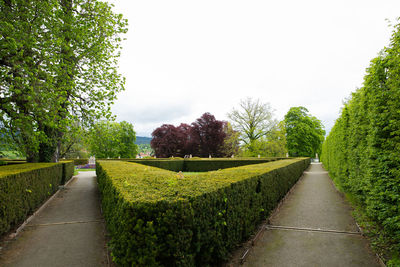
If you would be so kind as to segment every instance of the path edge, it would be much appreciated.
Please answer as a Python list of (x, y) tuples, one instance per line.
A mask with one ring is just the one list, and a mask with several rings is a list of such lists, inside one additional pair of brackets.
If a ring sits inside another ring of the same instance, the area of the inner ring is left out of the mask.
[(42, 210), (44, 210), (55, 197), (66, 187), (73, 181), (76, 179), (77, 175), (74, 175), (66, 184), (62, 185), (59, 185), (58, 190), (40, 206), (37, 210), (22, 223), (15, 231), (8, 235), (7, 234), (3, 241), (9, 241), (16, 238), (19, 234), (26, 226), (36, 215), (40, 214)]

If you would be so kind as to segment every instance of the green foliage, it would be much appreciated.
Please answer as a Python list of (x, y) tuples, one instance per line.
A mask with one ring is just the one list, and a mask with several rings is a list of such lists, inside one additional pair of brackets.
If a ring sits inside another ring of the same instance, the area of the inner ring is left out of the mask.
[(308, 114), (308, 110), (303, 107), (292, 107), (285, 116), (285, 120), (284, 120), (286, 132), (286, 138), (288, 151), (290, 156), (298, 156), (315, 157), (315, 153), (321, 154), (322, 144), (324, 140), (325, 133), (324, 128), (320, 120), (315, 117)]
[(83, 165), (88, 164), (88, 159), (86, 158), (80, 158), (78, 159), (73, 159), (61, 160), (61, 162), (70, 161), (72, 161), (74, 166)]
[(120, 157), (125, 158), (135, 158), (137, 153), (137, 145), (135, 144), (136, 136), (132, 124), (125, 121), (119, 123), (117, 122), (101, 121), (93, 125), (93, 126), (89, 131), (87, 141), (90, 152), (98, 158), (116, 158)]
[(226, 137), (225, 137), (221, 153), (227, 157), (234, 155), (238, 155), (240, 146), (239, 147), (240, 141), (240, 132), (233, 130), (233, 129), (232, 125), (228, 122), (227, 122), (225, 127)]
[(344, 190), (352, 195), (360, 202), (363, 207), (365, 214), (377, 223), (388, 238), (386, 241), (391, 244), (394, 260), (399, 259), (400, 243), (400, 119), (400, 63), (400, 25), (397, 25), (392, 37), (390, 45), (381, 52), (371, 63), (364, 78), (364, 86), (353, 93), (350, 100), (344, 106), (340, 115), (325, 142), (323, 148), (322, 160), (325, 166), (329, 171), (331, 176)]
[(274, 161), (278, 159), (274, 158), (263, 158), (257, 159), (259, 158), (247, 159), (209, 159), (189, 159), (185, 160), (184, 171), (191, 172), (205, 172), (223, 169), (236, 167), (254, 164), (264, 163)]
[(88, 158), (89, 156), (87, 151), (87, 147), (85, 142), (87, 134), (87, 131), (78, 125), (77, 125), (72, 129), (68, 130), (64, 135), (61, 143), (60, 150), (60, 158), (75, 159), (78, 157), (81, 158)]
[(182, 178), (174, 172), (128, 162), (114, 161), (98, 161), (96, 168), (102, 199), (102, 206), (111, 240), (112, 255), (116, 263), (123, 266), (206, 266), (219, 264), (226, 259), (233, 248), (252, 234), (261, 220), (265, 218), (302, 174), (309, 164), (310, 159), (291, 159), (234, 168), (204, 173)]
[(236, 109), (234, 108), (231, 112), (227, 114), (229, 119), (232, 121), (233, 128), (241, 134), (241, 140), (247, 145), (251, 146), (254, 141), (266, 135), (276, 124), (276, 122), (273, 118), (273, 112), (271, 106), (267, 103), (261, 103), (259, 99), (255, 100), (251, 98), (247, 98), (240, 101), (240, 108)]
[(14, 165), (0, 166), (0, 201), (1, 205), (0, 210), (0, 236), (19, 224), (25, 220), (27, 216), (37, 208), (51, 195), (57, 190), (61, 182), (69, 180), (73, 172), (73, 166), (71, 162), (61, 163), (30, 163)]
[(276, 125), (264, 136), (250, 144), (245, 146), (242, 151), (241, 156), (248, 157), (256, 157), (259, 155), (263, 157), (285, 157), (287, 152), (286, 143), (286, 132), (283, 121)]
[(73, 161), (69, 161), (67, 162), (62, 162), (63, 169), (62, 172), (62, 176), (61, 183), (62, 185), (66, 183), (74, 176), (74, 172), (75, 168), (74, 163)]
[(137, 145), (138, 147), (138, 153), (147, 153), (151, 155), (151, 154), (155, 154), (154, 153), (153, 149), (152, 149), (150, 144), (139, 144)]
[(136, 159), (134, 160), (129, 160), (129, 162), (132, 162), (163, 169), (172, 171), (176, 172), (185, 170), (185, 161), (182, 159)]
[(22, 159), (25, 157), (22, 157), (21, 153), (18, 151), (0, 151), (0, 158), (5, 158), (11, 160), (15, 160)]
[(111, 117), (110, 108), (118, 92), (123, 91), (124, 80), (117, 72), (117, 61), (120, 49), (121, 35), (127, 31), (127, 22), (118, 14), (114, 14), (109, 4), (101, 1), (71, 0), (51, 0), (47, 1), (19, 0), (8, 1), (0, 0), (0, 116), (1, 126), (5, 128), (29, 161), (58, 161), (65, 132), (75, 131), (78, 122), (86, 127), (101, 117)]
[(216, 158), (212, 159), (206, 158), (196, 158), (188, 159), (174, 158), (172, 159), (141, 159), (129, 160), (127, 161), (154, 167), (156, 167), (176, 172), (180, 171), (189, 172), (205, 172), (248, 165), (255, 164), (264, 163), (274, 161), (280, 158), (240, 158), (242, 159), (234, 158)]

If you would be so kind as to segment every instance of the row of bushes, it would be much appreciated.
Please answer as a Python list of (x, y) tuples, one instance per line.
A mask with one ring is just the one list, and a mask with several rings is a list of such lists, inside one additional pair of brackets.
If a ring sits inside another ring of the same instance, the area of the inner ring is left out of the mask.
[(74, 165), (76, 166), (80, 165), (84, 165), (88, 164), (88, 159), (86, 158), (81, 158), (77, 159), (62, 159), (61, 162), (68, 161), (73, 161)]
[(341, 113), (324, 144), (321, 159), (324, 165), (328, 169), (331, 176), (346, 192), (351, 194), (362, 206), (366, 215), (377, 223), (382, 228), (380, 232), (385, 234), (392, 246), (394, 259), (400, 266), (400, 117), (400, 81), (399, 77), (400, 69), (400, 23), (393, 34), (390, 45), (382, 51), (378, 57), (372, 60), (365, 76), (363, 87), (353, 93), (351, 98), (344, 106)]
[(133, 162), (164, 169), (177, 172), (177, 171), (192, 172), (204, 172), (236, 167), (273, 161), (280, 159), (281, 158), (245, 158), (241, 159), (233, 158), (229, 159), (223, 158), (215, 158), (213, 159), (203, 158), (185, 159), (177, 158), (172, 159), (143, 159), (129, 160), (129, 162)]
[(45, 200), (57, 190), (59, 185), (65, 183), (72, 177), (74, 170), (73, 162), (65, 162), (61, 163), (29, 163), (14, 165), (0, 166), (0, 236), (19, 224), (25, 220), (27, 216), (40, 206)]
[(0, 159), (0, 166), (7, 165), (21, 164), (26, 163), (26, 160), (14, 160), (4, 159)]
[(96, 170), (102, 198), (102, 208), (111, 238), (110, 244), (114, 261), (121, 266), (204, 266), (217, 264), (226, 259), (233, 248), (252, 234), (260, 222), (267, 217), (270, 212), (298, 179), (310, 163), (309, 159), (302, 158), (276, 161), (202, 173), (182, 179), (177, 173), (139, 164), (119, 161), (97, 161)]

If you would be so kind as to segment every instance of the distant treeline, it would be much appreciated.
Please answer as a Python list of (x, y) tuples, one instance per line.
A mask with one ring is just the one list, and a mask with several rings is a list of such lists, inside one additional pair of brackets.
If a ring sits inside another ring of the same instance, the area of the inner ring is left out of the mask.
[(150, 143), (152, 139), (153, 138), (147, 137), (136, 136), (136, 139), (135, 144), (139, 145), (144, 144), (150, 144)]

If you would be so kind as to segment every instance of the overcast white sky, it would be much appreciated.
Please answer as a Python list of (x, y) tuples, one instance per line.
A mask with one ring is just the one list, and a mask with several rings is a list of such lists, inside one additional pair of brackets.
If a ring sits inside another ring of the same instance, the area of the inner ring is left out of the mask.
[(108, 0), (116, 5), (114, 10), (129, 20), (129, 29), (120, 60), (120, 71), (126, 78), (126, 91), (120, 94), (113, 109), (118, 121), (126, 120), (133, 124), (138, 136), (150, 136), (153, 130), (165, 123), (177, 125), (182, 122), (190, 123), (207, 111), (220, 120), (227, 120), (226, 114), (245, 97), (259, 98), (264, 102), (269, 102), (275, 110), (276, 119), (281, 120), (291, 106), (304, 106), (315, 116), (320, 119), (328, 130), (333, 126), (345, 98), (362, 85), (363, 77), (371, 59), (384, 47), (388, 45), (392, 31), (387, 18), (394, 24), (400, 15), (400, 0), (284, 0), (278, 1), (258, 0), (203, 0), (199, 1), (183, 0)]

